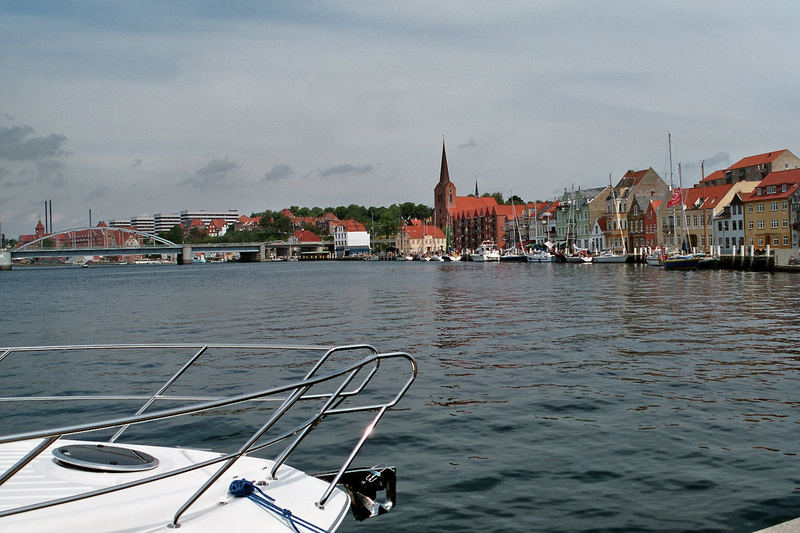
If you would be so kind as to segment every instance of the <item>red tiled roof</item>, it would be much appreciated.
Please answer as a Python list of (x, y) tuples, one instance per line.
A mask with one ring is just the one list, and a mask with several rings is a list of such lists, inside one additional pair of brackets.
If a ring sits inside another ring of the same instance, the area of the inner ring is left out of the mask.
[(362, 231), (367, 231), (364, 225), (356, 221), (351, 219), (343, 220), (336, 226), (338, 227), (344, 227), (345, 231), (351, 232)]
[(716, 171), (715, 171), (710, 174), (704, 178), (703, 177), (702, 182), (710, 182), (715, 181), (720, 179), (724, 179), (725, 175), (725, 170), (721, 169)]
[(786, 149), (780, 150), (743, 158), (727, 168), (726, 170), (730, 170), (754, 166), (768, 163), (773, 161), (788, 150)]
[(292, 236), (301, 242), (320, 242), (320, 237), (313, 233), (307, 230), (296, 230)]
[(461, 211), (474, 210), (478, 210), (481, 208), (496, 206), (497, 203), (494, 197), (456, 196), (455, 206), (450, 209), (450, 213)]
[[(779, 199), (791, 196), (800, 186), (800, 169), (790, 169), (788, 170), (770, 172), (757, 186), (750, 194), (742, 196), (742, 201), (752, 201), (765, 198), (772, 199)], [(776, 193), (770, 194), (766, 194), (766, 186), (776, 186)], [(787, 191), (782, 192), (780, 185), (787, 184)], [(762, 189), (761, 195), (756, 194), (759, 188)]]
[(423, 226), (413, 225), (411, 226), (406, 226), (404, 230), (409, 236), (410, 239), (422, 239), (425, 235), (429, 235), (436, 239), (446, 239), (444, 232), (436, 226)]

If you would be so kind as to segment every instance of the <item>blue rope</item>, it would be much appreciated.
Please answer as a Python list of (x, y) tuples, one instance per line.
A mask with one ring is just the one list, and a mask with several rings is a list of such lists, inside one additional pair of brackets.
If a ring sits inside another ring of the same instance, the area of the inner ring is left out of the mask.
[(229, 485), (229, 493), (235, 497), (246, 497), (260, 506), (276, 515), (285, 519), (292, 527), (296, 533), (301, 533), (297, 526), (300, 526), (313, 533), (329, 533), (328, 531), (301, 518), (293, 515), (290, 510), (281, 507), (274, 503), (275, 500), (264, 492), (250, 481), (243, 479), (236, 479)]

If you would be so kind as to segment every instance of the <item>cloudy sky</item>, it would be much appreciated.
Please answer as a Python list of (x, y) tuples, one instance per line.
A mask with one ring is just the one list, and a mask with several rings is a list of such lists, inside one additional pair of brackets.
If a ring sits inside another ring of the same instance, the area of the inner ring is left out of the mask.
[(700, 161), (705, 159), (707, 173), (749, 155), (787, 148), (800, 155), (798, 120), (800, 116), (800, 3), (718, 1), (532, 1), (318, 2), (6, 1), (0, 0), (0, 222), (7, 237), (32, 232), (47, 199), (53, 201), (55, 229), (86, 226), (90, 207), (94, 221), (189, 209), (237, 209), (244, 213), (290, 206), (387, 205), (408, 201), (432, 205), (444, 134), (451, 176), (460, 193), (497, 191), (529, 200), (551, 198), (565, 187), (599, 187), (630, 169), (652, 168), (667, 177), (667, 132), (671, 132), (674, 163), (683, 162), (687, 183), (700, 179)]

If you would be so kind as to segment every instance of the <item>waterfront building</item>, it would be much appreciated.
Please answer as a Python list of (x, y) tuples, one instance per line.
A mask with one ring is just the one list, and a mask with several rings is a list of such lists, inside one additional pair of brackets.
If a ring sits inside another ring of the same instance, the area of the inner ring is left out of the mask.
[(755, 186), (755, 190), (742, 198), (744, 205), (745, 236), (746, 244), (754, 246), (758, 249), (764, 249), (768, 244), (772, 248), (790, 248), (797, 243), (797, 238), (792, 232), (791, 221), (797, 218), (792, 214), (798, 212), (800, 201), (800, 168), (788, 170), (771, 172)]
[(230, 209), (228, 210), (219, 210), (215, 211), (199, 210), (186, 210), (180, 211), (180, 223), (187, 227), (196, 219), (200, 219), (206, 227), (214, 219), (223, 219), (227, 225), (233, 225), (239, 217), (238, 209)]
[(723, 207), (722, 211), (713, 219), (714, 233), (714, 243), (719, 247), (721, 254), (733, 254), (735, 247), (737, 255), (741, 247), (745, 245), (746, 241), (745, 235), (744, 206), (741, 193), (736, 192), (728, 205)]
[(715, 172), (703, 179), (703, 183), (710, 185), (732, 184), (742, 181), (759, 182), (772, 172), (800, 168), (800, 159), (787, 149), (744, 157), (724, 170)]
[(370, 253), (370, 237), (364, 225), (352, 219), (341, 220), (334, 229), (334, 250), (337, 257), (343, 257), (348, 255)]
[(581, 249), (587, 249), (590, 244), (591, 227), (589, 221), (589, 209), (588, 202), (581, 190), (569, 192), (565, 189), (555, 210), (557, 242), (558, 247), (567, 247), (574, 246)]
[(670, 189), (657, 173), (651, 168), (644, 170), (628, 170), (625, 174), (608, 194), (606, 201), (606, 211), (603, 215), (606, 219), (606, 240), (611, 249), (617, 253), (622, 253), (625, 246), (630, 252), (634, 247), (629, 235), (628, 213), (635, 210), (635, 216), (639, 218), (642, 205), (646, 205), (650, 200), (663, 198)]
[(426, 225), (421, 221), (417, 219), (412, 219), (410, 224), (402, 227), (398, 232), (395, 239), (395, 246), (403, 255), (421, 255), (442, 252), (444, 252), (446, 247), (446, 234), (439, 228), (432, 225)]
[(659, 214), (659, 209), (662, 203), (662, 200), (651, 199), (649, 202), (643, 218), (644, 230), (644, 243), (645, 247), (652, 249), (664, 243), (660, 236)]
[(556, 227), (554, 222), (550, 228), (549, 219), (555, 220), (555, 212), (558, 207), (558, 201), (540, 201), (527, 204), (522, 208), (520, 223), (522, 241), (540, 245), (549, 240), (554, 241), (556, 237)]
[(642, 196), (635, 196), (630, 203), (631, 205), (627, 216), (629, 240), (629, 244), (628, 253), (633, 253), (634, 250), (642, 248), (646, 246), (645, 229), (644, 217), (648, 206), (651, 200)]
[(593, 253), (604, 250), (608, 248), (605, 238), (605, 229), (606, 219), (603, 217), (599, 217), (595, 219), (590, 236), (590, 249)]
[(131, 220), (131, 226), (138, 231), (151, 234), (155, 233), (155, 220), (153, 216), (141, 215), (142, 216), (132, 217)]
[(173, 227), (181, 224), (181, 216), (177, 213), (156, 213), (154, 216), (154, 232), (159, 233), (166, 232), (172, 229)]

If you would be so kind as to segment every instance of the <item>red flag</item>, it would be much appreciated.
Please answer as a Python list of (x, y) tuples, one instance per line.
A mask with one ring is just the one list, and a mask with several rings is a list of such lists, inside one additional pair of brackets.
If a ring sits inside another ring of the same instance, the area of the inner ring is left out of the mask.
[(673, 190), (672, 196), (668, 203), (667, 202), (667, 207), (671, 207), (681, 202), (680, 196), (681, 194), (681, 188), (677, 188)]

